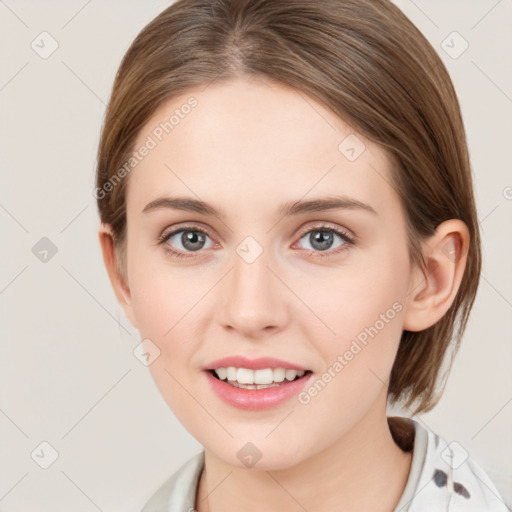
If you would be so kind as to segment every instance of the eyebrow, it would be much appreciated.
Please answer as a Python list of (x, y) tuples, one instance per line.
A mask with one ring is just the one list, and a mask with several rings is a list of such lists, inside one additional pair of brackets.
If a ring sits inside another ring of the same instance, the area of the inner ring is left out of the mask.
[[(289, 201), (281, 204), (278, 210), (278, 214), (283, 217), (297, 215), (305, 213), (316, 212), (338, 209), (359, 210), (366, 211), (377, 216), (379, 215), (373, 207), (356, 199), (345, 196), (331, 196), (329, 197), (320, 198), (309, 200), (303, 200)], [(210, 204), (200, 200), (184, 197), (161, 197), (152, 201), (145, 206), (142, 213), (163, 209), (172, 209), (186, 211), (190, 211), (206, 215), (214, 216), (223, 219), (227, 218), (224, 210), (217, 208)]]

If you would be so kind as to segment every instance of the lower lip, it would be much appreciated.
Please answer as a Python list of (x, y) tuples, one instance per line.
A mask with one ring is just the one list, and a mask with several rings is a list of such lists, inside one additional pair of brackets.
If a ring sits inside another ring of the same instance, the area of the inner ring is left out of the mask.
[(209, 371), (205, 371), (209, 384), (218, 397), (230, 405), (240, 409), (251, 410), (259, 410), (271, 408), (279, 405), (296, 395), (302, 390), (312, 377), (314, 373), (307, 373), (302, 377), (293, 381), (289, 381), (276, 387), (261, 389), (249, 389), (239, 388), (232, 386), (226, 382), (216, 378)]

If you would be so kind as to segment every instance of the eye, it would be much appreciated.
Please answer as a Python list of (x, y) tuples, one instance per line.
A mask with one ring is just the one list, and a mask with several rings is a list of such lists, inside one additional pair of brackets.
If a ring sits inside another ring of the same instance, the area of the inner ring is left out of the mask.
[(306, 249), (318, 256), (322, 257), (337, 254), (347, 249), (349, 246), (354, 244), (353, 238), (347, 233), (336, 228), (328, 226), (317, 226), (316, 228), (310, 229), (301, 235), (300, 241), (304, 240), (310, 247), (306, 247)]
[[(158, 239), (158, 243), (164, 245), (166, 251), (179, 258), (184, 257), (195, 256), (192, 254), (186, 254), (196, 252), (210, 247), (214, 244), (206, 231), (197, 227), (181, 227), (170, 232), (162, 234)], [(206, 245), (207, 239), (210, 239), (210, 245)], [(179, 249), (175, 251), (172, 247)]]
[[(163, 245), (165, 250), (173, 257), (178, 258), (194, 258), (196, 253), (216, 245), (205, 230), (196, 226), (182, 226), (169, 232), (164, 232), (158, 239), (158, 244)], [(347, 232), (327, 225), (321, 225), (303, 232), (300, 236), (299, 242), (303, 240), (312, 248), (304, 248), (315, 257), (324, 257), (337, 255), (343, 251), (347, 250), (350, 245), (354, 245), (354, 240)]]

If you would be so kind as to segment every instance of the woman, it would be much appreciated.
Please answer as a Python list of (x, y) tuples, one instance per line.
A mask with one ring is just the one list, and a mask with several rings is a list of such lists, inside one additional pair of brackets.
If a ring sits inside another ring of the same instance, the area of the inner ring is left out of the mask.
[(174, 414), (205, 448), (158, 489), (143, 511), (328, 510), (416, 511), (507, 510), (489, 477), (458, 443), (450, 444), (412, 419), (386, 416), (386, 404), (400, 404), (415, 413), (431, 410), (440, 398), (436, 386), (446, 352), (457, 350), (476, 294), (481, 265), (480, 240), (464, 129), (457, 98), (445, 67), (428, 42), (399, 9), (386, 0), (287, 0), (178, 0), (143, 29), (128, 50), (117, 74), (99, 145), (96, 194), (101, 220), (99, 233), (104, 259), (115, 293), (129, 319), (143, 339), (143, 353), (156, 384)]

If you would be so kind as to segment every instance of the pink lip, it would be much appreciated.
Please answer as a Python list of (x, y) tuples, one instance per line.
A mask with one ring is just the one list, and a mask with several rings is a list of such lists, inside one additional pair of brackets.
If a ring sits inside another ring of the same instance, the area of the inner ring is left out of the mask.
[(308, 368), (286, 361), (270, 357), (266, 357), (254, 359), (250, 359), (243, 356), (232, 356), (219, 359), (214, 361), (205, 366), (203, 369), (208, 370), (219, 368), (224, 368), (231, 367), (253, 369), (253, 370), (269, 368), (276, 368), (293, 369), (299, 371), (307, 371)]
[[(311, 372), (306, 374), (302, 377), (293, 381), (286, 381), (278, 386), (264, 389), (247, 389), (235, 387), (215, 377), (210, 370), (205, 370), (204, 373), (211, 388), (218, 397), (226, 403), (239, 409), (255, 411), (275, 407), (297, 395), (311, 380), (314, 374)], [(260, 364), (262, 360), (257, 360), (254, 364)], [(269, 367), (268, 359), (265, 364)], [(281, 366), (287, 367), (288, 363), (287, 364)], [(219, 360), (224, 364), (224, 360)]]

